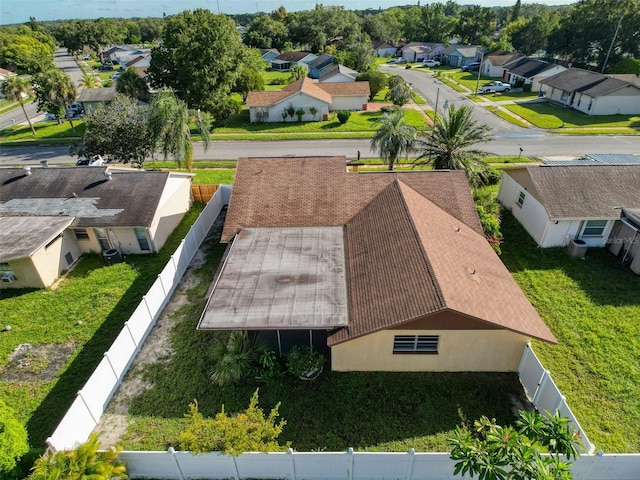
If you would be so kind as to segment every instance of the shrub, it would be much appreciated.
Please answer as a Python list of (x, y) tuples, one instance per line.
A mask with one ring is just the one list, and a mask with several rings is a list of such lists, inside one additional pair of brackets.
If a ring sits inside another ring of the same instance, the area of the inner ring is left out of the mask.
[(342, 110), (337, 113), (337, 116), (338, 120), (341, 124), (345, 124), (348, 120), (350, 118), (351, 112), (347, 110)]
[(305, 113), (305, 110), (302, 108), (298, 108), (295, 112), (296, 115), (298, 119), (298, 122), (301, 122), (303, 117)]
[(289, 372), (295, 376), (302, 379), (312, 379), (317, 377), (321, 371), (322, 371), (325, 359), (323, 355), (307, 346), (294, 346), (287, 355), (287, 367)]
[(15, 467), (17, 462), (29, 449), (27, 438), (27, 432), (24, 426), (15, 417), (15, 412), (0, 400), (0, 474), (9, 472)]
[(523, 84), (522, 89), (523, 87), (523, 92), (531, 92), (532, 88), (532, 85), (530, 84)]
[(315, 120), (317, 112), (317, 108), (313, 106), (312, 105), (309, 109), (309, 112), (312, 116), (314, 120)]
[(247, 332), (239, 331), (233, 331), (227, 337), (219, 340), (213, 345), (213, 358), (215, 363), (214, 368), (210, 376), (211, 380), (216, 384), (220, 386), (224, 386), (238, 381), (244, 377), (255, 373), (259, 358), (260, 352), (253, 341), (249, 339)]
[(287, 79), (286, 78), (278, 77), (272, 79), (269, 84), (272, 85), (285, 85), (289, 83)]
[(396, 105), (386, 105), (380, 108), (380, 112), (383, 113), (391, 114), (401, 110), (401, 107)]
[(285, 110), (289, 117), (291, 117), (292, 120), (294, 116), (296, 111), (293, 105), (289, 105)]
[(265, 418), (264, 413), (258, 406), (258, 388), (252, 395), (250, 403), (246, 411), (232, 416), (227, 415), (223, 408), (214, 418), (204, 418), (198, 409), (198, 405), (195, 401), (189, 405), (189, 412), (185, 415), (187, 422), (187, 427), (180, 435), (178, 439), (181, 448), (197, 454), (218, 451), (226, 454), (237, 455), (246, 452), (262, 452), (285, 451), (289, 448), (289, 443), (282, 445), (278, 444), (277, 439), (286, 423), (283, 419), (276, 424), (280, 402), (271, 410), (269, 416)]

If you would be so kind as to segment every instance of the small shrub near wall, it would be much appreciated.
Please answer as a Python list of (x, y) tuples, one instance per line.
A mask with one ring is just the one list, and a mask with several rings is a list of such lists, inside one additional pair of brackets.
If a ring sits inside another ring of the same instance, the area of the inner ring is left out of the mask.
[(337, 113), (337, 116), (338, 120), (341, 124), (345, 124), (348, 120), (350, 118), (351, 112), (347, 110), (342, 110)]

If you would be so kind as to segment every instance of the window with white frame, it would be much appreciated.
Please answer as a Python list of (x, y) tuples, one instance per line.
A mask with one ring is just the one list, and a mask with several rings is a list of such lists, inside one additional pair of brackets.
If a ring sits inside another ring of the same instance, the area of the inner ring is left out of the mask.
[(435, 335), (395, 335), (394, 337), (393, 354), (437, 354), (438, 352), (439, 336)]
[(517, 201), (517, 204), (521, 207), (523, 206), (526, 196), (525, 192), (524, 191), (520, 191)]
[(582, 235), (585, 236), (602, 236), (608, 222), (607, 220), (590, 220), (586, 222)]
[(150, 248), (148, 240), (146, 233), (146, 229), (142, 228), (134, 228), (134, 231), (141, 251), (150, 251)]

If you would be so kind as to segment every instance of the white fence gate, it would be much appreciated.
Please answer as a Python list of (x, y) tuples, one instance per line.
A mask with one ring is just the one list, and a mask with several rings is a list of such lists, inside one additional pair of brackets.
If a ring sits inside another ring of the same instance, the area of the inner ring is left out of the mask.
[(78, 393), (71, 406), (52, 435), (46, 440), (49, 447), (55, 451), (72, 449), (85, 442), (98, 423), (101, 416), (152, 328), (159, 317), (204, 239), (224, 205), (228, 204), (231, 192), (231, 186), (221, 186), (202, 212), (172, 256), (167, 264), (131, 316), (84, 386)]

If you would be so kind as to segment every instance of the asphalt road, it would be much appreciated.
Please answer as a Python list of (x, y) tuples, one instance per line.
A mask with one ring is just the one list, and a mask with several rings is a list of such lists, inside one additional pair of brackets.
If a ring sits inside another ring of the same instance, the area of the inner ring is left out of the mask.
[[(542, 134), (536, 136), (529, 133), (523, 135), (518, 132), (506, 132), (501, 134), (493, 141), (480, 147), (499, 156), (518, 156), (519, 148), (523, 148), (523, 155), (543, 157), (568, 156), (578, 156), (587, 153), (640, 153), (640, 136), (577, 136)], [(370, 148), (369, 140), (365, 139), (353, 140), (310, 140), (276, 141), (213, 141), (208, 151), (204, 151), (202, 144), (198, 143), (194, 144), (194, 160), (217, 159), (233, 160), (240, 157), (277, 156), (311, 156), (344, 155), (350, 159), (356, 158), (359, 150), (363, 158), (378, 156)], [(0, 166), (25, 165), (36, 165), (42, 160), (48, 160), (50, 165), (73, 164), (76, 160), (68, 155), (69, 146), (21, 147), (5, 147), (0, 148)]]

